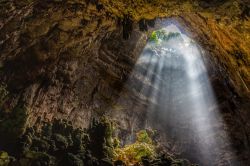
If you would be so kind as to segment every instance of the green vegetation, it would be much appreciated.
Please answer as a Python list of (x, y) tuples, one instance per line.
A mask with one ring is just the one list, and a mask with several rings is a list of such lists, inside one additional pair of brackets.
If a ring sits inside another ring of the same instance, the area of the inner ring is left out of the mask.
[(150, 144), (152, 144), (152, 140), (149, 136), (148, 132), (146, 130), (142, 130), (140, 131), (136, 134), (137, 138), (137, 141), (140, 142), (144, 142)]
[(179, 37), (180, 37), (181, 34), (177, 32), (167, 32), (164, 30), (156, 30), (158, 31), (153, 31), (149, 39), (149, 41), (158, 43), (160, 40), (163, 41), (167, 41), (174, 38)]
[(10, 162), (10, 158), (7, 152), (1, 151), (0, 152), (0, 166), (8, 166), (9, 162)]
[(158, 37), (156, 31), (153, 31), (149, 39), (151, 41), (158, 42)]
[(126, 145), (125, 147), (121, 148), (116, 148), (115, 151), (116, 152), (115, 157), (116, 160), (120, 160), (124, 161), (127, 165), (134, 164), (135, 164), (142, 161), (141, 159), (144, 157), (146, 157), (150, 159), (152, 159), (156, 156), (155, 147), (154, 147), (152, 139), (149, 136), (146, 130), (141, 130), (143, 131), (139, 131), (136, 135), (137, 137), (136, 142), (130, 145)]
[(115, 148), (115, 158), (114, 156), (115, 161), (122, 161), (123, 164), (128, 166), (132, 165), (153, 166), (163, 166), (161, 165), (168, 166), (195, 166), (188, 161), (189, 160), (181, 159), (175, 159), (172, 157), (165, 155), (166, 154), (160, 155), (157, 151), (155, 144), (151, 137), (155, 134), (155, 131), (147, 130), (142, 130), (137, 133), (136, 134), (136, 142), (132, 144), (128, 145), (123, 146), (125, 147), (119, 148)]

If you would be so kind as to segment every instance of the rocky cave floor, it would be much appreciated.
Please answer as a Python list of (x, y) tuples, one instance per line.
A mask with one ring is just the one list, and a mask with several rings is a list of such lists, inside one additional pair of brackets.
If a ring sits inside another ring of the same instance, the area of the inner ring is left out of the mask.
[[(144, 146), (133, 147), (131, 152), (123, 149), (119, 152), (119, 140), (113, 137), (114, 127), (112, 122), (104, 118), (101, 121), (93, 120), (90, 128), (88, 129), (73, 128), (72, 123), (65, 120), (54, 120), (53, 123), (48, 123), (43, 125), (42, 129), (38, 129), (33, 127), (27, 128), (25, 133), (21, 136), (11, 150), (11, 154), (13, 154), (17, 157), (9, 156), (6, 152), (0, 151), (0, 162), (1, 166), (9, 165), (12, 166), (25, 166), (29, 165), (34, 166), (52, 166), (56, 165), (61, 166), (81, 166), (85, 165), (90, 166), (124, 166), (128, 165), (157, 166), (195, 166), (185, 159), (177, 159), (173, 156), (158, 152), (155, 151), (155, 142), (148, 142), (148, 138), (143, 135), (141, 137), (137, 144), (142, 143)], [(152, 148), (154, 152), (150, 153), (148, 148)], [(123, 155), (127, 156), (124, 159)], [(150, 132), (144, 131), (148, 133)]]

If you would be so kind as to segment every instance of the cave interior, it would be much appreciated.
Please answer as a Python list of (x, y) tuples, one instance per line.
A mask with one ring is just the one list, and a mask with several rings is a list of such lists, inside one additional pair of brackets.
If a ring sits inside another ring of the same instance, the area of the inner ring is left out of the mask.
[(138, 0), (0, 0), (0, 166), (199, 166), (250, 166), (250, 3), (246, 0)]

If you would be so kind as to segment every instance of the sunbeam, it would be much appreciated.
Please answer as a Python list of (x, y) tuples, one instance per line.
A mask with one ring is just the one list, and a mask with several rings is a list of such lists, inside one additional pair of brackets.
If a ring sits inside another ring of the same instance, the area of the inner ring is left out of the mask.
[[(173, 23), (159, 30), (153, 32), (148, 42), (140, 56), (128, 81), (125, 87), (133, 89), (135, 95), (148, 103), (147, 114), (145, 121), (145, 127), (159, 130), (163, 136), (162, 141), (165, 142), (171, 141), (179, 144), (168, 148), (175, 152), (176, 148), (180, 148), (188, 154), (180, 154), (186, 156), (196, 156), (202, 164), (212, 163), (214, 161), (221, 159), (219, 154), (222, 154), (225, 148), (230, 148), (230, 143), (227, 137), (226, 129), (221, 122), (222, 119), (217, 108), (216, 99), (212, 89), (203, 59), (203, 52), (195, 42), (179, 30)], [(223, 161), (232, 164), (235, 160)], [(226, 142), (227, 147), (223, 146)], [(134, 87), (131, 85), (137, 85)]]

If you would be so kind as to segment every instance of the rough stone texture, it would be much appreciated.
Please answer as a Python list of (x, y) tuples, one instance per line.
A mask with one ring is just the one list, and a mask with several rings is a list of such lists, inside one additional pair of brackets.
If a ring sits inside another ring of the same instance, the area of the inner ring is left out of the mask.
[[(130, 17), (129, 12), (122, 12), (127, 5), (105, 1), (86, 1), (77, 0), (55, 1), (0, 1), (0, 78), (1, 82), (7, 84), (8, 95), (1, 106), (2, 110), (7, 112), (13, 109), (17, 103), (23, 102), (28, 109), (27, 126), (38, 125), (43, 121), (49, 121), (55, 118), (65, 118), (72, 121), (75, 126), (87, 127), (92, 117), (107, 115), (117, 120), (120, 129), (119, 134), (125, 142), (129, 140), (131, 134), (140, 129), (145, 127), (145, 118), (148, 101), (134, 92), (133, 87), (128, 88), (123, 86), (131, 73), (137, 59), (147, 40), (147, 33), (142, 31), (157, 29), (158, 25), (151, 21), (146, 20), (159, 16), (170, 17), (180, 25), (195, 41), (199, 43), (206, 53), (206, 62), (211, 82), (217, 96), (220, 109), (230, 136), (239, 156), (242, 161), (247, 160), (246, 154), (249, 150), (250, 124), (248, 120), (250, 116), (249, 104), (250, 72), (250, 40), (249, 3), (242, 1), (221, 1), (217, 3), (201, 1), (198, 7), (196, 3), (172, 2), (166, 3), (164, 7), (159, 7), (162, 1), (156, 1), (155, 5), (148, 3), (143, 3), (143, 10), (135, 9)], [(182, 151), (180, 155), (186, 155), (196, 162), (200, 162), (197, 158)], [(134, 87), (144, 83), (135, 77)], [(171, 139), (170, 144), (179, 144)], [(221, 156), (227, 158), (226, 153)], [(142, 66), (142, 71), (147, 69)], [(148, 14), (150, 10), (153, 14)]]

